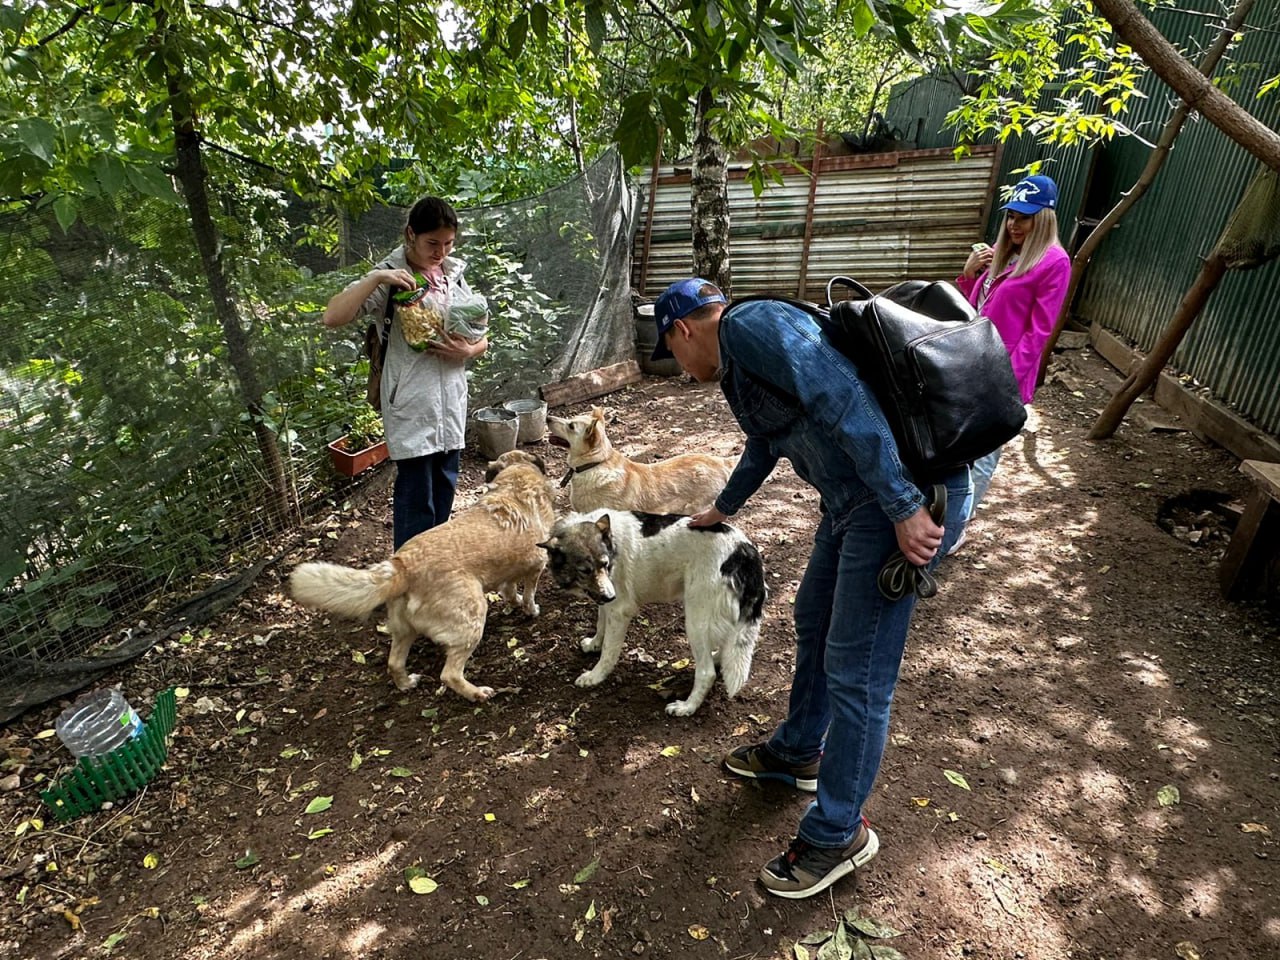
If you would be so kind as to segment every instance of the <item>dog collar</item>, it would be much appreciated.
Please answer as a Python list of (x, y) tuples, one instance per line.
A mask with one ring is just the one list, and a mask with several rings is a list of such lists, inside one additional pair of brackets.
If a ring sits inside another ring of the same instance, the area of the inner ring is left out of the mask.
[(602, 461), (598, 461), (592, 463), (580, 465), (575, 467), (570, 467), (566, 472), (560, 483), (562, 488), (567, 485), (575, 474), (581, 473), (601, 465)]

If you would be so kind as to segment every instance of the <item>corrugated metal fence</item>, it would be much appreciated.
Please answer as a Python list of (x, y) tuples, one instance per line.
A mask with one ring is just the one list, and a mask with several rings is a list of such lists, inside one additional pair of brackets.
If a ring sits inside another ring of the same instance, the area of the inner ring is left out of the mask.
[[(1216, 241), (1257, 168), (1257, 161), (1202, 118), (1194, 117), (1182, 130), (1173, 151), (1148, 193), (1107, 238), (1092, 261), (1076, 305), (1077, 314), (1120, 334), (1145, 351), (1156, 342)], [(1277, 320), (1280, 297), (1280, 264), (1273, 262), (1251, 271), (1229, 272), (1174, 356), (1172, 364), (1269, 433), (1280, 433), (1280, 324)], [(1025, 139), (1007, 146), (1000, 161), (1000, 182), (1011, 182), (1013, 170), (1041, 158), (1062, 188), (1059, 212), (1066, 241), (1077, 218), (1101, 217), (1133, 184), (1149, 156), (1149, 147), (1135, 137), (1125, 137), (1092, 149), (1052, 150)], [(1259, 83), (1280, 71), (1280, 34), (1271, 29), (1249, 30), (1248, 24), (1271, 25), (1280, 15), (1280, 0), (1261, 0), (1247, 23), (1244, 40), (1231, 55), (1233, 81), (1223, 90), (1274, 130), (1280, 117), (1280, 100), (1275, 93), (1258, 100)], [(1214, 0), (1188, 0), (1177, 8), (1157, 7), (1148, 14), (1165, 36), (1184, 49), (1198, 50), (1210, 44), (1222, 10)], [(1146, 140), (1154, 142), (1175, 106), (1177, 98), (1153, 75), (1141, 85), (1149, 96), (1124, 118)]]
[[(954, 161), (951, 150), (937, 149), (819, 158), (815, 177), (798, 168), (785, 168), (781, 185), (771, 185), (757, 199), (744, 179), (746, 167), (731, 166), (728, 190), (731, 222), (731, 266), (733, 293), (772, 292), (818, 300), (825, 298), (825, 282), (833, 275), (848, 274), (876, 290), (907, 278), (949, 279), (955, 276), (969, 253), (969, 245), (983, 233), (995, 151), (983, 146), (965, 159)], [(648, 245), (642, 228), (635, 243), (633, 289), (655, 298), (667, 284), (691, 273), (690, 179), (688, 166), (659, 166)], [(636, 176), (645, 194), (636, 222), (646, 224), (649, 214), (651, 170)], [(806, 256), (806, 226), (811, 234)]]

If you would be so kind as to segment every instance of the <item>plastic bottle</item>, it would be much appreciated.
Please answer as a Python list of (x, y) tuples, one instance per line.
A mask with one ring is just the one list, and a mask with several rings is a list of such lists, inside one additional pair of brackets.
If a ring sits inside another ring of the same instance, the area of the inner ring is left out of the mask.
[(55, 730), (60, 740), (76, 758), (105, 756), (142, 732), (144, 724), (118, 688), (105, 688), (83, 696), (62, 712), (56, 721)]

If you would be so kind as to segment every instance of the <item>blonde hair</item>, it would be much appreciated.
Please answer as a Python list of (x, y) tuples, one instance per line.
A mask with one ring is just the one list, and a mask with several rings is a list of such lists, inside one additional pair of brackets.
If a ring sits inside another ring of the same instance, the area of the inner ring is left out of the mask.
[(1005, 269), (1014, 253), (1018, 253), (1018, 261), (1011, 275), (1015, 277), (1022, 275), (1035, 267), (1051, 247), (1059, 245), (1058, 234), (1058, 223), (1055, 211), (1051, 208), (1043, 208), (1031, 217), (1030, 225), (1020, 250), (1014, 251), (1006, 229), (1008, 211), (1001, 219), (992, 261), (987, 276), (996, 277)]

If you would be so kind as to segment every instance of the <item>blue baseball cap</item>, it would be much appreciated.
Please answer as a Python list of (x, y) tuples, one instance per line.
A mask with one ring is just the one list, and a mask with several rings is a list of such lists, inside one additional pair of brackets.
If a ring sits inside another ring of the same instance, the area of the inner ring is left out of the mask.
[(675, 322), (707, 304), (716, 303), (728, 303), (725, 295), (711, 282), (701, 278), (690, 278), (672, 283), (660, 296), (656, 302), (654, 312), (657, 331), (657, 343), (651, 359), (655, 360), (668, 359), (674, 357), (665, 343), (665, 334), (671, 329)]
[(1001, 208), (1032, 216), (1043, 209), (1055, 209), (1059, 190), (1050, 176), (1036, 175), (1024, 178), (1013, 186), (1009, 200)]

